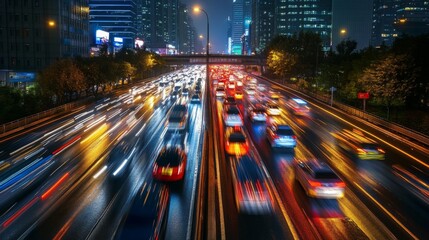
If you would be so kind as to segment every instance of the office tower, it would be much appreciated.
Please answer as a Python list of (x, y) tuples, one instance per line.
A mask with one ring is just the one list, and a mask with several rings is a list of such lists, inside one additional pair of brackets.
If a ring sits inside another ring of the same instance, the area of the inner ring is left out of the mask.
[(138, 34), (144, 41), (147, 48), (164, 48), (168, 44), (178, 48), (178, 23), (179, 15), (178, 17), (179, 1), (177, 0), (139, 0), (138, 14), (141, 14), (141, 24), (138, 22)]
[(392, 45), (396, 37), (400, 36), (403, 34), (416, 36), (417, 35), (425, 34), (429, 33), (429, 0), (374, 0), (373, 5), (373, 18), (371, 42), (371, 46), (379, 46), (383, 44), (388, 46)]
[[(91, 37), (91, 44), (99, 43), (100, 36), (96, 35), (98, 29), (109, 33), (104, 41), (109, 41), (109, 50), (114, 51), (122, 46), (133, 49), (137, 31), (136, 26), (136, 14), (137, 6), (135, 0), (90, 0), (89, 3), (90, 29)], [(107, 36), (101, 36), (104, 38)]]
[(56, 60), (61, 58), (81, 56), (85, 57), (89, 55), (89, 43), (88, 20), (89, 16), (88, 1), (84, 0), (36, 0), (28, 1), (8, 0), (10, 1), (0, 1), (0, 85), (10, 85), (18, 87), (24, 87), (35, 80), (35, 73), (49, 65)]
[[(207, 39), (202, 36), (201, 40), (197, 40), (198, 36), (196, 35), (196, 31), (194, 26), (193, 21), (188, 12), (187, 5), (180, 3), (179, 2), (178, 21), (178, 49), (178, 53), (183, 54), (190, 54), (194, 53), (198, 51), (202, 52), (202, 46), (206, 44), (201, 44), (201, 42)], [(198, 45), (198, 48), (195, 46)]]
[(243, 13), (244, 7), (243, 0), (233, 0), (232, 11), (232, 20), (231, 24), (232, 28), (232, 43), (231, 54), (242, 54), (242, 37), (244, 33), (244, 18)]
[(258, 53), (262, 52), (269, 43), (275, 34), (275, 2), (272, 0), (253, 0), (252, 5), (252, 21), (250, 27), (250, 32), (251, 46), (252, 52)]
[(330, 49), (331, 45), (332, 12), (332, 0), (276, 0), (276, 15), (275, 22), (276, 26), (275, 30), (277, 35), (292, 35), (300, 32), (301, 31), (309, 31), (320, 34), (322, 40), (323, 48), (326, 52)]

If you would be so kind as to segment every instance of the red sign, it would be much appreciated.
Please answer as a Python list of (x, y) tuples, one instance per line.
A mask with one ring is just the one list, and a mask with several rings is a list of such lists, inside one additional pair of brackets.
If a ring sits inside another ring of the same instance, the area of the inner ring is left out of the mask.
[(359, 92), (358, 95), (358, 99), (368, 99), (369, 97), (369, 92)]

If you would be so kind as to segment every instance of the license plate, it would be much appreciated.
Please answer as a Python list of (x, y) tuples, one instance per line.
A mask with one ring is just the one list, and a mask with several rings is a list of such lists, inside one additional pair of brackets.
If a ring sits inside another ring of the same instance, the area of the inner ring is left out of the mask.
[(171, 176), (173, 171), (173, 169), (171, 168), (162, 168), (162, 175), (166, 175)]

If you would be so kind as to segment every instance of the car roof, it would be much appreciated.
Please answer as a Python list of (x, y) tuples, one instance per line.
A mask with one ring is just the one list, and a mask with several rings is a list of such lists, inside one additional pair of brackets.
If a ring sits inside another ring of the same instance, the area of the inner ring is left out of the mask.
[(264, 181), (265, 179), (260, 167), (253, 158), (247, 155), (245, 155), (236, 160), (238, 161), (236, 166), (237, 172), (237, 178), (240, 182), (249, 181)]
[(166, 166), (168, 165), (172, 167), (178, 166), (183, 160), (183, 150), (177, 147), (164, 147), (159, 154), (156, 160), (156, 163), (160, 166)]
[(292, 98), (291, 100), (297, 103), (298, 104), (306, 104), (308, 103), (303, 100), (298, 98)]

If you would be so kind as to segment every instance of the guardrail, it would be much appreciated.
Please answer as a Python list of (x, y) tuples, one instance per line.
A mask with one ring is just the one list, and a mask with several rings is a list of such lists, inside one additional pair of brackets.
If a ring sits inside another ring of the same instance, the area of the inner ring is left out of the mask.
[(42, 119), (53, 116), (60, 113), (67, 112), (83, 105), (88, 101), (86, 100), (81, 100), (83, 101), (79, 101), (65, 104), (48, 110), (31, 115), (25, 117), (17, 120), (0, 125), (0, 135), (13, 130), (19, 130), (19, 129), (29, 125), (33, 124)]
[[(363, 111), (354, 107), (349, 106), (334, 100), (332, 103), (332, 107), (339, 109), (349, 114), (360, 118), (378, 126), (380, 126), (393, 132), (395, 132), (414, 140), (424, 145), (429, 146), (429, 136), (414, 130), (406, 127), (381, 118), (377, 116)], [(330, 96), (322, 94), (314, 94), (314, 93), (304, 89), (299, 89), (296, 85), (292, 84), (281, 84), (277, 82), (267, 78), (259, 76), (255, 76), (261, 78), (274, 84), (280, 87), (286, 87), (295, 91), (301, 94), (303, 93), (319, 101), (330, 105)]]

